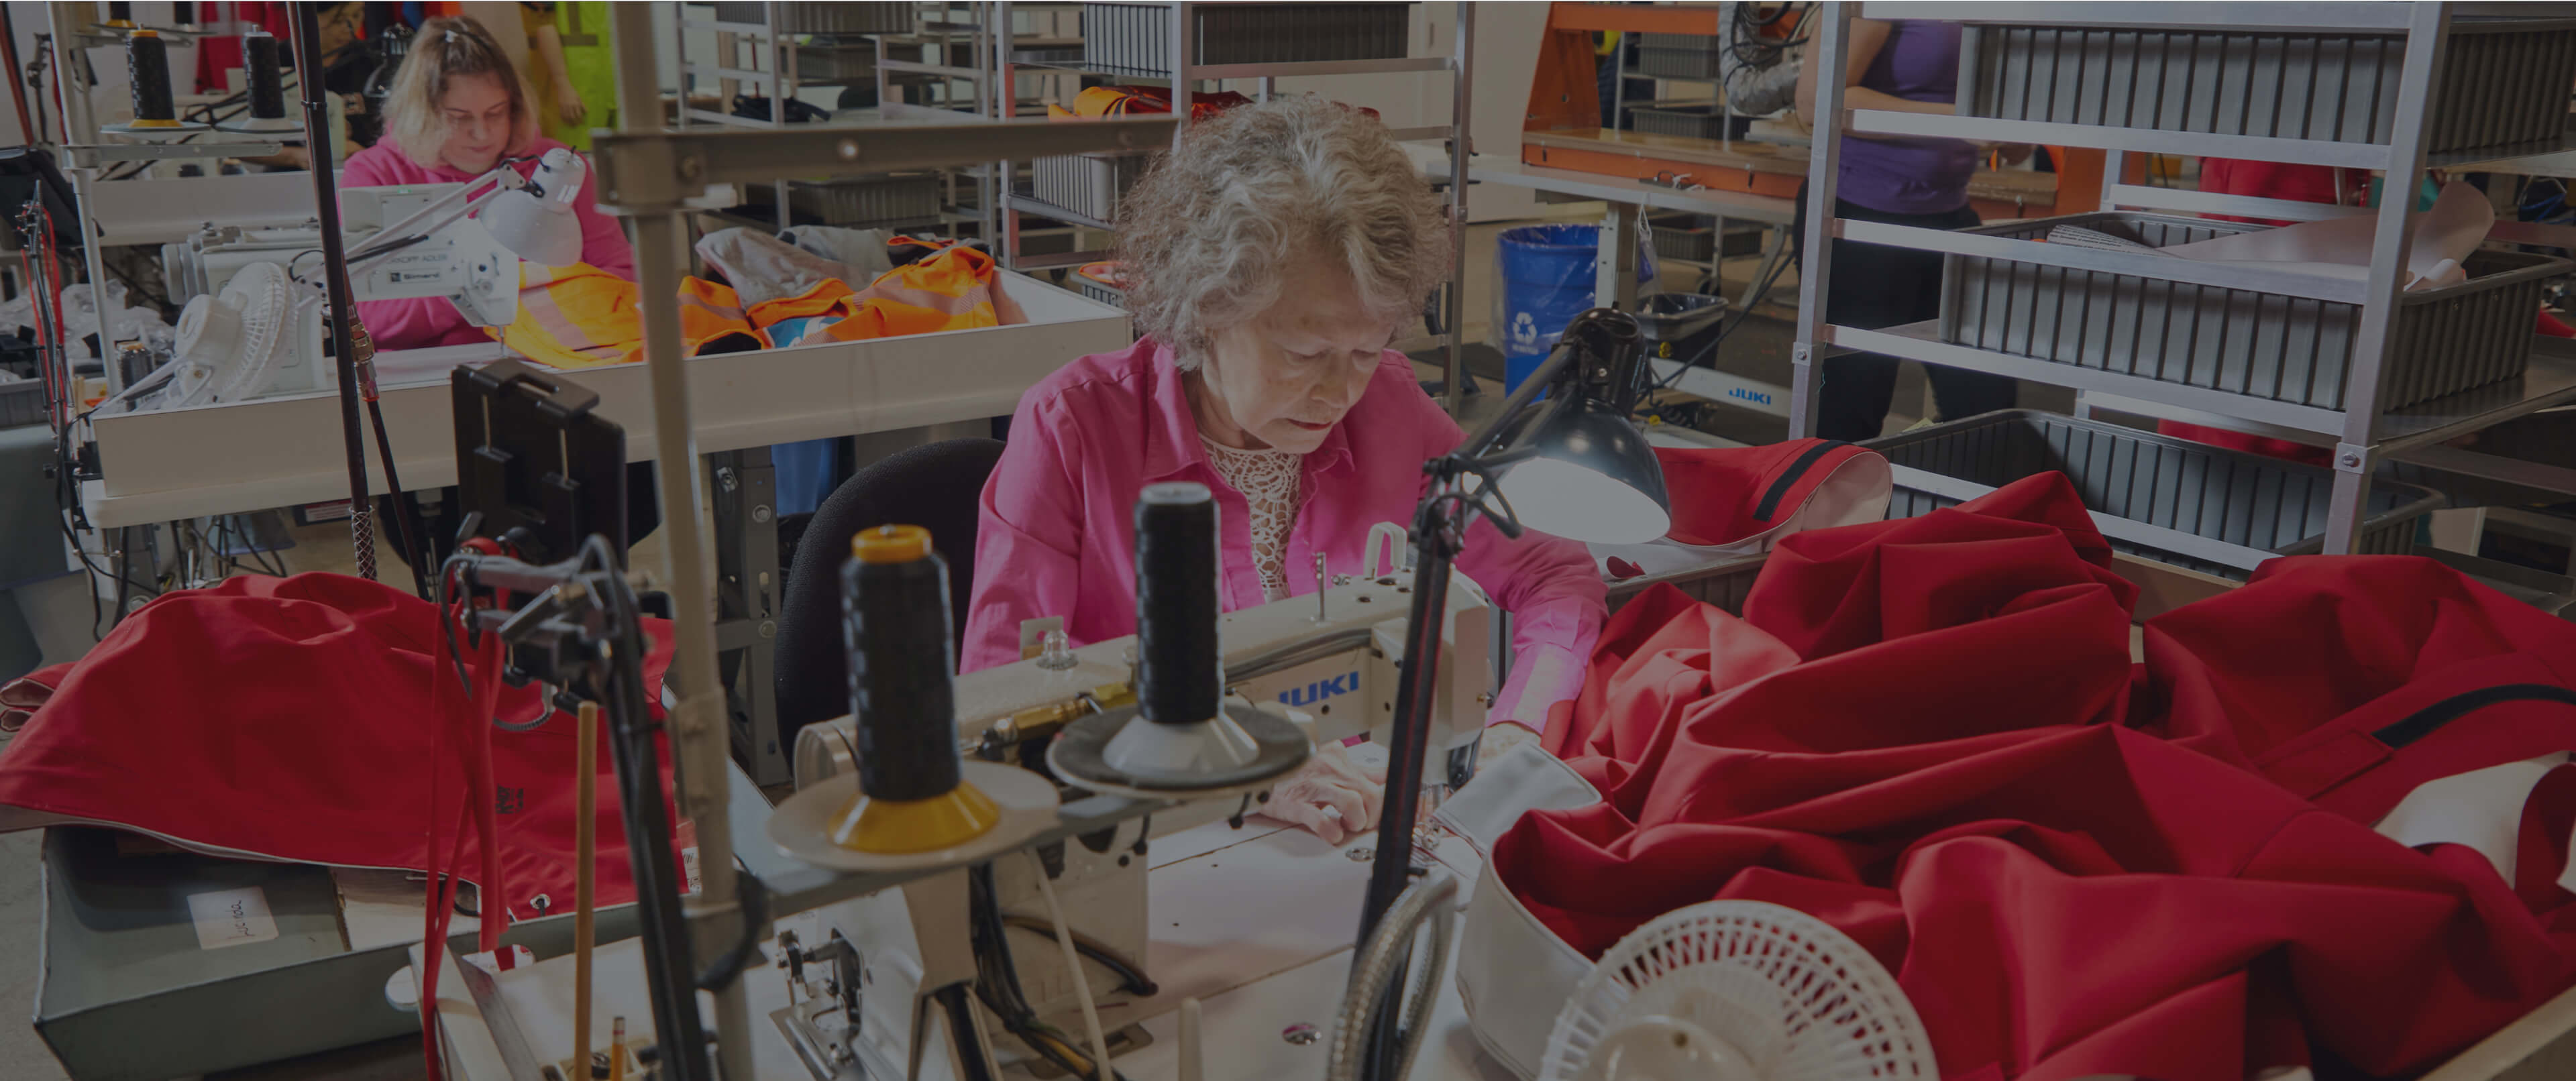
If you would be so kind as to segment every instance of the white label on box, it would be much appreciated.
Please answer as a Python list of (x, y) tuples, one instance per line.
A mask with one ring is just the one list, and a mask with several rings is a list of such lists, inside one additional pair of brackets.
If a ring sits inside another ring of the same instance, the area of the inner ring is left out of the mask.
[(189, 895), (188, 901), (201, 949), (208, 950), (273, 940), (279, 937), (277, 926), (265, 899), (263, 890), (257, 887)]
[(699, 850), (696, 846), (689, 846), (682, 850), (686, 888), (687, 894), (698, 894), (701, 890), (701, 882)]

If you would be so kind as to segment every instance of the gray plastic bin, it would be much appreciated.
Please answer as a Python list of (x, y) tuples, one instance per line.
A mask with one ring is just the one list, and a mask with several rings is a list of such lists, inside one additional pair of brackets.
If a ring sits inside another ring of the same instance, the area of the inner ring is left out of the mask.
[(1713, 259), (1716, 249), (1716, 232), (1711, 226), (1689, 224), (1689, 218), (1669, 221), (1650, 221), (1650, 230), (1655, 254), (1660, 258), (1680, 261), (1707, 262)]
[[(794, 216), (821, 224), (840, 226), (929, 223), (939, 219), (943, 193), (939, 177), (928, 175), (889, 175), (830, 181), (789, 180), (789, 204)], [(772, 185), (758, 184), (745, 186), (746, 197), (755, 204), (767, 204), (774, 199)]]
[[(1959, 74), (1963, 115), (2191, 132), (2386, 144), (2392, 136), (2406, 38), (2396, 30), (2282, 34), (2238, 30), (2144, 29), (1971, 25), (1964, 29)], [(2576, 79), (2576, 20), (2456, 18), (2427, 125), (2428, 153), (2464, 152), (2562, 138), (2571, 81)]]
[(29, 379), (21, 381), (0, 382), (0, 428), (12, 428), (44, 422), (46, 398), (44, 382), (40, 379)]
[[(1409, 30), (1407, 3), (1292, 4), (1288, 3), (1197, 4), (1190, 8), (1195, 24), (1191, 50), (1192, 63), (1205, 65), (1401, 58), (1407, 54)], [(1172, 63), (1171, 7), (1158, 3), (1092, 3), (1083, 6), (1084, 66), (1111, 72), (1167, 73)]]
[[(2348, 364), (2362, 309), (2357, 305), (1954, 253), (1946, 258), (1940, 337), (1949, 343), (2332, 410), (2346, 406)], [(2385, 357), (2382, 410), (2397, 409), (2521, 375), (2529, 362), (2531, 314), (2539, 308), (2544, 280), (2576, 270), (2568, 259), (2481, 249), (2463, 263), (2472, 280), (2458, 286), (2404, 293)], [(2120, 210), (2014, 222), (1969, 231), (2017, 239), (2043, 239), (2056, 224), (2072, 224), (2162, 247), (2257, 229), (2264, 226)]]
[[(2057, 471), (2068, 475), (2114, 548), (2164, 563), (2240, 580), (2269, 556), (2320, 552), (2332, 500), (2333, 471), (2030, 409), (1990, 413), (1864, 443), (1885, 455), (1898, 472), (1889, 518), (1915, 516), (1958, 503), (2039, 472)], [(2410, 554), (2414, 549), (2418, 518), (2443, 505), (2439, 495), (2422, 487), (2381, 479), (2372, 485), (2369, 511), (2355, 549), (2364, 554)]]
[(1104, 222), (1114, 221), (1120, 200), (1141, 176), (1152, 159), (1150, 151), (1127, 151), (1041, 157), (1032, 162), (1031, 191), (1034, 198)]

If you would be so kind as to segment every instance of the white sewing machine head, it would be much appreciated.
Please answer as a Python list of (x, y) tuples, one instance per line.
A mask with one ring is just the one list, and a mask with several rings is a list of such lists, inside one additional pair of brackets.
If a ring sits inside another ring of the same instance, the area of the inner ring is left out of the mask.
[[(1393, 717), (1413, 578), (1410, 571), (1388, 571), (1366, 578), (1341, 577), (1321, 594), (1287, 599), (1222, 617), (1223, 657), (1232, 694), (1300, 722), (1319, 745), (1366, 733), (1383, 742)], [(935, 882), (832, 906), (781, 923), (808, 946), (829, 942), (836, 932), (866, 957), (871, 976), (853, 1054), (875, 1076), (953, 1077), (939, 1047), (915, 1048), (920, 990), (956, 978), (967, 934), (957, 882)], [(1035, 875), (1042, 864), (1075, 932), (1116, 955), (1141, 964), (1148, 946), (1146, 829), (1159, 836), (1237, 816), (1250, 805), (1232, 798), (1184, 806), (1030, 858), (1004, 858), (991, 865), (996, 906), (1009, 917), (1044, 917)], [(1131, 637), (962, 676), (955, 687), (960, 741), (967, 754), (1008, 759), (1024, 740), (1041, 740), (1075, 717), (1132, 700)], [(1473, 757), (1495, 687), (1496, 619), (1483, 591), (1462, 577), (1453, 577), (1444, 623), (1441, 691), (1424, 783), (1462, 784)], [(1081, 1030), (1072, 976), (1048, 937), (1015, 923), (1009, 933), (1018, 981), (1033, 1012), (1065, 1032)], [(854, 768), (851, 722), (845, 718), (805, 727), (795, 749), (796, 778), (800, 788)], [(844, 1035), (828, 999), (810, 998), (774, 1018), (820, 1080), (833, 1060), (829, 1046)], [(1086, 959), (1083, 976), (1104, 1009), (1127, 999), (1125, 976)]]

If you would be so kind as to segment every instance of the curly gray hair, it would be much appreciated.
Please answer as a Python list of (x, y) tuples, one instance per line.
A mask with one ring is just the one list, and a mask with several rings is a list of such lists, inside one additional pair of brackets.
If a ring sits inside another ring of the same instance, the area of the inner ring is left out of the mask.
[(1173, 348), (1183, 371), (1204, 361), (1213, 337), (1254, 317), (1278, 300), (1291, 262), (1317, 256), (1344, 266), (1368, 310), (1393, 321), (1418, 313), (1428, 292), (1447, 275), (1447, 221), (1438, 200), (1378, 119), (1312, 95), (1292, 95), (1234, 109), (1188, 128), (1173, 151), (1163, 155), (1121, 200), (1119, 249), (1129, 308), (1140, 331)]

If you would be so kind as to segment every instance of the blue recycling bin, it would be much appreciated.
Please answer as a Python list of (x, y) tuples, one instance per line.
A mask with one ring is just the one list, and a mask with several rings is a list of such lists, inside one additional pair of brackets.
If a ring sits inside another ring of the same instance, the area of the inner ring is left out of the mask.
[[(1505, 360), (1506, 392), (1516, 387), (1546, 358), (1567, 325), (1582, 312), (1596, 306), (1595, 283), (1601, 226), (1559, 224), (1517, 227), (1504, 232), (1499, 239), (1497, 260), (1500, 300), (1497, 330)], [(1641, 285), (1653, 281), (1656, 265), (1641, 245), (1637, 277)]]

